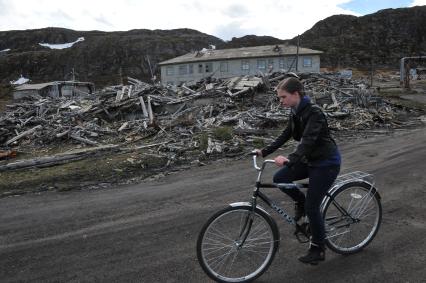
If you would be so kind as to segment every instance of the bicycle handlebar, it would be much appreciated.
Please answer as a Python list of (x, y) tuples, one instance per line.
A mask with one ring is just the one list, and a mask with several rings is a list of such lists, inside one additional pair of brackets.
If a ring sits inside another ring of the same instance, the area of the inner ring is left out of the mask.
[(275, 161), (273, 160), (268, 159), (264, 160), (261, 167), (260, 168), (257, 164), (257, 152), (255, 151), (253, 151), (249, 154), (253, 156), (253, 160), (254, 168), (259, 171), (262, 171), (267, 163), (275, 163)]

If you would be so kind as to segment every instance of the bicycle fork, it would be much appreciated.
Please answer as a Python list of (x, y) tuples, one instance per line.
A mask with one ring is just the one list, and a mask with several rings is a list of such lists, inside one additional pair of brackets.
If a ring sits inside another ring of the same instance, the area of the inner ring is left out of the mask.
[(241, 230), (238, 238), (239, 240), (237, 243), (237, 249), (241, 249), (245, 242), (249, 234), (252, 227), (253, 222), (253, 218), (255, 211), (256, 206), (257, 204), (256, 197), (254, 194), (251, 202), (252, 208), (245, 218), (244, 223)]

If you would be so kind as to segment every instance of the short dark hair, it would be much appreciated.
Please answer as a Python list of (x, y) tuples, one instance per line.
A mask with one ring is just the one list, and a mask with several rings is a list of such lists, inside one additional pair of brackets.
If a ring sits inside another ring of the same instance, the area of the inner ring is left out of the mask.
[(288, 93), (292, 93), (292, 94), (297, 91), (301, 97), (305, 95), (303, 84), (300, 81), (300, 80), (294, 77), (290, 77), (281, 81), (278, 85), (276, 89), (279, 90), (284, 90), (288, 92)]

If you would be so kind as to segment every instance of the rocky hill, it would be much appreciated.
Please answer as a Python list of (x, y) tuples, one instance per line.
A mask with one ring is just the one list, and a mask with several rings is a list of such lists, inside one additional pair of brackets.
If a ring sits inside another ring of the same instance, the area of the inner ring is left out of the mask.
[[(148, 81), (151, 76), (149, 61), (154, 73), (158, 73), (157, 63), (192, 51), (215, 45), (219, 48), (231, 48), (282, 43), (286, 41), (272, 37), (249, 35), (226, 42), (216, 37), (189, 29), (161, 30), (150, 30), (142, 29), (123, 32), (77, 31), (59, 28), (47, 28), (34, 30), (0, 32), (0, 84), (8, 84), (10, 80), (16, 79), (22, 74), (35, 82), (70, 79), (71, 70), (75, 69), (78, 80), (95, 82), (98, 86), (118, 84), (121, 77), (131, 76)], [(376, 13), (360, 17), (345, 15), (335, 15), (318, 22), (312, 28), (301, 35), (301, 46), (324, 51), (321, 61), (322, 67), (347, 67), (370, 68), (371, 62), (376, 67), (387, 67), (398, 68), (399, 59), (404, 56), (426, 55), (426, 6), (382, 10)], [(42, 46), (38, 43), (60, 44), (74, 42), (84, 36), (84, 41), (77, 42), (70, 48), (57, 50)], [(297, 38), (289, 41), (296, 45)]]
[[(335, 15), (318, 22), (309, 30), (304, 33), (300, 36), (300, 44), (305, 47), (321, 50), (325, 52), (321, 59), (321, 65), (324, 66), (334, 67), (338, 66), (345, 67), (364, 67), (369, 68), (372, 62), (375, 67), (387, 67), (398, 68), (400, 58), (406, 56), (415, 56), (426, 55), (426, 6), (416, 6), (418, 7), (394, 9), (385, 9), (369, 15), (358, 17), (347, 15)], [(291, 43), (295, 44), (298, 38), (292, 38)]]
[[(0, 82), (5, 83), (17, 78), (22, 74), (35, 82), (55, 80), (63, 80), (68, 77), (74, 67), (78, 79), (93, 81), (99, 85), (120, 83), (120, 72), (122, 77), (131, 76), (148, 80), (151, 76), (149, 64), (155, 73), (157, 63), (183, 54), (193, 50), (199, 50), (211, 44), (216, 45), (224, 42), (220, 39), (194, 30), (186, 29), (164, 30), (133, 30), (124, 32), (80, 31), (58, 28), (47, 28), (37, 30), (15, 31), (0, 32)], [(84, 37), (84, 41), (77, 42), (71, 48), (61, 49), (52, 49), (39, 45), (39, 43), (60, 44), (74, 42), (80, 37)]]
[(218, 45), (217, 48), (221, 49), (232, 48), (249, 47), (256, 46), (269, 45), (280, 44), (284, 43), (289, 40), (283, 40), (275, 38), (276, 37), (266, 36), (247, 35), (239, 38), (233, 37), (230, 41), (224, 42)]

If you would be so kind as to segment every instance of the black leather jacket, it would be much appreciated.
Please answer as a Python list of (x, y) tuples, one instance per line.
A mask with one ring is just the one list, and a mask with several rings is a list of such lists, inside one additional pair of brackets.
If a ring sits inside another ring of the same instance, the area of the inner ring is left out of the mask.
[(330, 134), (326, 118), (320, 107), (313, 104), (309, 101), (305, 105), (298, 109), (296, 114), (291, 114), (286, 128), (276, 140), (262, 150), (262, 156), (265, 157), (275, 151), (292, 137), (299, 143), (295, 151), (288, 156), (289, 162), (285, 164), (290, 167), (296, 163), (301, 162), (309, 162), (328, 159), (334, 155), (337, 149), (337, 146)]

